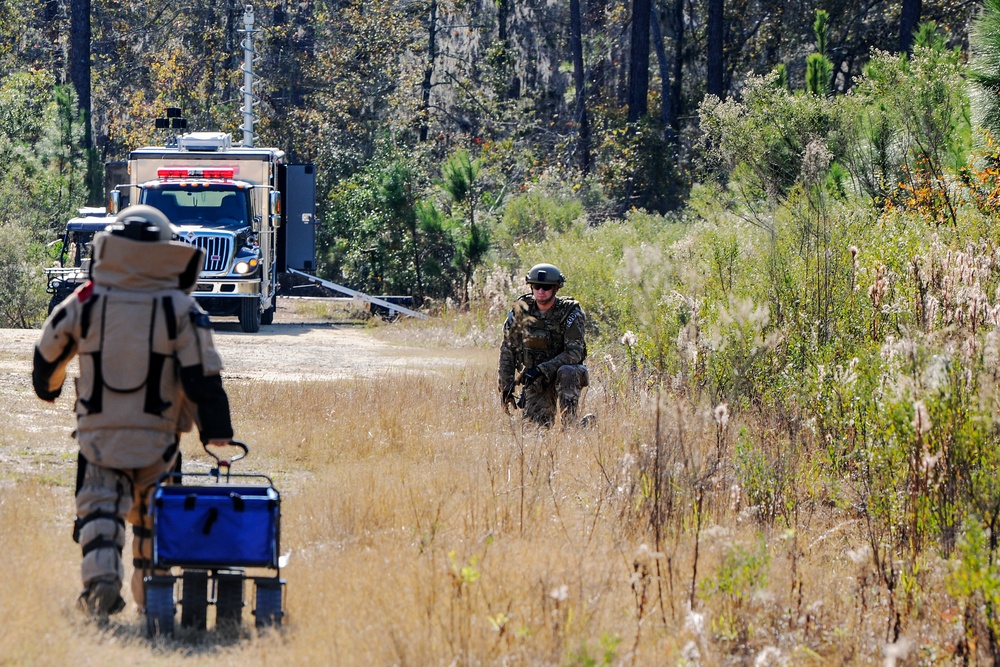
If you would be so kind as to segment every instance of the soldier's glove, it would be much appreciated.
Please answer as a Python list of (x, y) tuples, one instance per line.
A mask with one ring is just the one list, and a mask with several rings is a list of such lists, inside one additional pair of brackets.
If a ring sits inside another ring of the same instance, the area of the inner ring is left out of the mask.
[(504, 388), (501, 392), (502, 405), (506, 413), (510, 415), (510, 405), (514, 404), (516, 400), (514, 396), (515, 389), (515, 385), (511, 384)]
[(531, 367), (524, 371), (521, 377), (521, 382), (524, 387), (527, 387), (543, 376), (542, 372), (536, 367)]

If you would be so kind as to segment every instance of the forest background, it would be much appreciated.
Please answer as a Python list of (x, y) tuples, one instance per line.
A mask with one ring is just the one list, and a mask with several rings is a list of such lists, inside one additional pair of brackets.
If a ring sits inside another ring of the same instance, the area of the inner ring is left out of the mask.
[[(892, 645), (919, 636), (925, 661), (1000, 661), (1000, 393), (1000, 236), (994, 223), (1000, 204), (1000, 75), (1000, 2), (719, 0), (527, 1), (370, 0), (353, 2), (258, 3), (259, 142), (319, 168), (320, 275), (371, 293), (413, 294), (427, 311), (457, 315), (454, 326), (495, 331), (528, 266), (542, 260), (558, 264), (589, 314), (592, 366), (611, 400), (666, 395), (679, 414), (699, 415), (702, 436), (685, 435), (682, 416), (661, 429), (658, 409), (652, 437), (636, 436), (627, 526), (650, 541), (658, 578), (666, 545), (694, 542), (689, 610), (706, 605), (716, 649), (743, 656), (763, 630), (788, 633), (813, 651), (853, 650), (843, 635), (816, 636), (821, 610), (804, 607), (799, 560), (829, 536), (850, 530), (864, 545), (836, 556), (855, 565), (858, 622)], [(21, 2), (0, 1), (0, 205), (0, 325), (38, 326), (46, 304), (42, 274), (62, 224), (79, 205), (101, 202), (102, 162), (124, 157), (130, 148), (160, 140), (151, 122), (168, 106), (181, 106), (191, 128), (237, 130), (243, 6), (235, 3)], [(730, 544), (711, 573), (696, 582), (699, 538), (706, 525), (726, 520), (753, 526), (761, 540)], [(780, 558), (785, 595), (777, 606), (760, 597)]]

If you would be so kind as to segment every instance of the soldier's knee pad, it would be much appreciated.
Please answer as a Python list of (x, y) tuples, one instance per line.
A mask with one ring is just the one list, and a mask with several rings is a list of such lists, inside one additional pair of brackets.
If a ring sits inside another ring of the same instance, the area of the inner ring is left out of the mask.
[(574, 396), (578, 395), (580, 390), (583, 386), (587, 386), (584, 380), (586, 372), (582, 365), (563, 365), (557, 370), (556, 379), (557, 392), (562, 396)]

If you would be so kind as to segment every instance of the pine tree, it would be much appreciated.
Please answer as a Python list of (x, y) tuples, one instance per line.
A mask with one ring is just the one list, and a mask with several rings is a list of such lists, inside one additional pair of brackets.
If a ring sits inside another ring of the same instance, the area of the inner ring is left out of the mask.
[(809, 55), (806, 60), (806, 89), (810, 94), (825, 96), (829, 94), (833, 65), (826, 55), (829, 31), (829, 14), (824, 10), (817, 10), (813, 28), (817, 51)]
[(973, 23), (970, 35), (970, 48), (971, 54), (968, 74), (971, 85), (971, 107), (974, 124), (995, 136), (1000, 136), (1000, 0), (984, 0), (982, 10)]

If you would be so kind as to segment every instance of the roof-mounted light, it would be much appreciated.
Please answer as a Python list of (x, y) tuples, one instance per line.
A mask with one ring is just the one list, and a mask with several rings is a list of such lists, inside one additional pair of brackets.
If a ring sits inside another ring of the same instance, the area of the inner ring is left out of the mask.
[(157, 169), (158, 178), (163, 179), (197, 178), (212, 179), (233, 179), (235, 171), (234, 168), (207, 168), (167, 167)]

